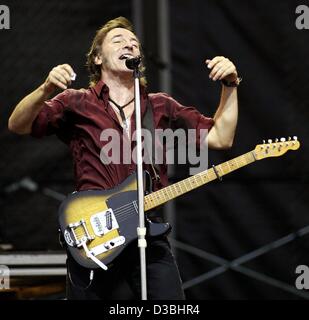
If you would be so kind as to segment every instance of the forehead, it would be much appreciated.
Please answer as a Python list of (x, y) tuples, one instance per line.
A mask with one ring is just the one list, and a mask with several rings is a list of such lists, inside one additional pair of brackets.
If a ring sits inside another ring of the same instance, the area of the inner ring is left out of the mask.
[(114, 37), (121, 36), (127, 37), (138, 40), (137, 39), (134, 33), (129, 30), (122, 28), (115, 28), (113, 29), (107, 33), (106, 38), (108, 40), (110, 40), (114, 38)]

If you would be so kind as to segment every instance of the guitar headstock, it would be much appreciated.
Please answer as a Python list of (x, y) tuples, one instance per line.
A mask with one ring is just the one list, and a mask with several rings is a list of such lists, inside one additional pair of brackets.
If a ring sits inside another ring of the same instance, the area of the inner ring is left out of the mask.
[(263, 140), (263, 144), (260, 144), (255, 147), (255, 154), (256, 160), (260, 160), (269, 157), (276, 157), (280, 156), (284, 154), (289, 150), (296, 150), (300, 147), (300, 143), (294, 135), (293, 140), (290, 136), (287, 141), (285, 138), (277, 139), (273, 142), (272, 140), (264, 141)]

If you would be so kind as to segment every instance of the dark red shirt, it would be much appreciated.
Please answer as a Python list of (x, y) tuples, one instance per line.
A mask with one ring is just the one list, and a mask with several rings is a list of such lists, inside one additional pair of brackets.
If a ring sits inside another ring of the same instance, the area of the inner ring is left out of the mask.
[[(55, 134), (69, 146), (73, 159), (76, 190), (107, 189), (115, 187), (136, 170), (136, 164), (104, 164), (100, 158), (101, 148), (108, 142), (100, 141), (101, 134), (104, 129), (112, 128), (118, 131), (122, 139), (121, 143), (132, 143), (122, 134), (123, 130), (113, 109), (108, 102), (109, 89), (101, 80), (96, 86), (86, 89), (75, 90), (71, 89), (66, 90), (46, 102), (44, 106), (33, 123), (31, 135), (39, 138), (46, 135)], [(153, 107), (153, 111), (155, 128), (166, 129), (170, 127), (174, 129), (180, 128), (191, 129), (210, 129), (214, 123), (213, 119), (204, 116), (193, 107), (185, 107), (166, 94), (162, 93), (151, 94), (147, 95), (146, 91), (142, 89), (141, 102), (142, 118), (145, 113), (148, 95)], [(160, 164), (160, 182), (155, 189), (168, 185), (166, 164)], [(131, 136), (135, 129), (135, 114), (131, 118)], [(196, 143), (199, 144), (199, 138)]]

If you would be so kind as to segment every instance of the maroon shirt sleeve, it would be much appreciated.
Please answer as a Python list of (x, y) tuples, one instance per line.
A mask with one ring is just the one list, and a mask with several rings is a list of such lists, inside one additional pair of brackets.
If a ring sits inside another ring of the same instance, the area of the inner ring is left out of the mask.
[(214, 120), (210, 117), (205, 116), (198, 111), (195, 107), (189, 106), (184, 106), (170, 96), (166, 95), (167, 100), (168, 98), (170, 108), (171, 124), (174, 129), (180, 128), (189, 129), (196, 129), (196, 144), (199, 145), (200, 143), (200, 139), (201, 129), (205, 129), (209, 131), (214, 124)]
[(68, 102), (70, 90), (65, 90), (53, 98), (44, 102), (44, 105), (40, 112), (35, 119), (32, 125), (31, 135), (35, 137), (40, 138), (47, 135), (56, 134), (60, 126), (60, 122), (64, 120), (64, 114), (65, 110), (68, 106)]

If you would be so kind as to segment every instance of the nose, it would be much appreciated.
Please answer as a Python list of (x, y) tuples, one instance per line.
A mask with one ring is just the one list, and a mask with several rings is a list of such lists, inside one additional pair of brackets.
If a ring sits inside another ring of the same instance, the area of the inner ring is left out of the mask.
[(133, 46), (130, 42), (126, 41), (125, 44), (124, 48), (127, 49), (131, 50), (132, 52), (133, 50)]

